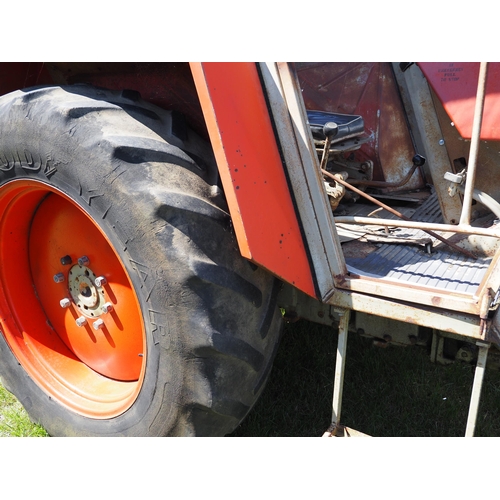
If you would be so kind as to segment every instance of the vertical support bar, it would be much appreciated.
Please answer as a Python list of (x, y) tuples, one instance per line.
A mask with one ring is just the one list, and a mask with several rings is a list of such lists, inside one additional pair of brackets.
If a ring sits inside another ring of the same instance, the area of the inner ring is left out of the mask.
[(488, 63), (482, 62), (480, 66), (474, 117), (471, 135), (471, 142), (464, 195), (463, 206), (460, 220), (460, 224), (470, 225), (470, 219), (472, 203), (472, 199), (475, 181), (477, 166), (477, 160), (480, 142), (480, 135), (484, 106), (487, 75)]
[(478, 411), (484, 374), (487, 360), (487, 356), (490, 345), (489, 343), (477, 342), (479, 348), (478, 359), (476, 367), (470, 403), (465, 437), (473, 437), (474, 435)]
[(337, 426), (340, 422), (344, 378), (347, 344), (348, 329), (350, 317), (350, 309), (346, 309), (341, 311), (339, 327), (339, 331), (336, 361), (334, 383), (332, 414), (332, 426)]

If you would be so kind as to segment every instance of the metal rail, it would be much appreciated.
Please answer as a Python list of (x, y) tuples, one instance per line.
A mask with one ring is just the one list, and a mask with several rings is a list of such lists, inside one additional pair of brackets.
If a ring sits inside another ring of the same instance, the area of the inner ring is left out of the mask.
[(433, 231), (451, 232), (451, 233), (475, 235), (486, 236), (500, 238), (500, 228), (487, 228), (475, 227), (467, 225), (453, 225), (434, 223), (429, 223), (412, 221), (388, 219), (374, 218), (355, 216), (340, 216), (334, 218), (335, 223), (372, 225), (396, 227), (415, 229), (419, 229), (426, 232)]
[(471, 138), (471, 145), (470, 149), (467, 173), (462, 211), (460, 219), (460, 225), (470, 225), (470, 220), (474, 187), (477, 168), (477, 160), (480, 142), (480, 137), (485, 97), (485, 92), (487, 76), (488, 63), (482, 62), (480, 67), (475, 107)]

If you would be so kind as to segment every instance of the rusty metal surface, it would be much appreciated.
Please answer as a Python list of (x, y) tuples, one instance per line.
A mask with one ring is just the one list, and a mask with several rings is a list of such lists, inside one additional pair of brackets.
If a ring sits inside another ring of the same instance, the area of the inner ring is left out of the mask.
[(426, 169), (430, 176), (438, 197), (444, 221), (449, 224), (455, 224), (459, 222), (462, 205), (459, 197), (450, 197), (448, 193), (449, 182), (444, 180), (445, 173), (454, 170), (447, 153), (446, 142), (443, 137), (440, 125), (436, 113), (431, 92), (427, 83), (421, 71), (416, 65), (413, 65), (403, 73), (396, 65), (394, 70), (402, 91), (403, 99), (408, 109), (408, 115), (414, 131), (414, 136), (423, 150), (423, 154), (427, 159)]
[[(496, 200), (500, 200), (500, 170), (499, 166), (500, 150), (500, 141), (481, 141), (478, 154), (478, 159), (477, 172), (475, 180), (475, 187), (491, 196)], [(462, 138), (435, 94), (433, 94), (433, 100), (438, 118), (450, 163), (455, 166), (455, 171), (459, 171), (466, 166), (467, 161), (469, 157), (470, 146), (471, 142)], [(483, 216), (486, 211), (484, 207), (479, 204), (475, 204), (472, 208), (471, 218), (474, 219)]]
[[(361, 115), (365, 123), (365, 130), (371, 139), (354, 154), (360, 157), (359, 161), (374, 160), (374, 180), (398, 183), (402, 180), (412, 167), (412, 158), (415, 153), (405, 118), (401, 101), (391, 67), (389, 63), (295, 63), (303, 91), (305, 105), (309, 109)], [(424, 187), (422, 175), (417, 171), (408, 183), (400, 187), (388, 188), (384, 191), (406, 191)]]
[(435, 307), (423, 306), (397, 300), (384, 298), (357, 292), (339, 289), (328, 301), (330, 305), (362, 312), (413, 324), (469, 337), (480, 340), (484, 340), (484, 335), (481, 331), (479, 316), (459, 312), (447, 311), (445, 315), (442, 309)]

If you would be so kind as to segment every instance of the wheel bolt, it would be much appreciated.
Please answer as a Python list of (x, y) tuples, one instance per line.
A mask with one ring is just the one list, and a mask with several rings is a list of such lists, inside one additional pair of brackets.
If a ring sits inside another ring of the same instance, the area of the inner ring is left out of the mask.
[(84, 255), (78, 259), (78, 264), (81, 266), (88, 266), (90, 263), (90, 261), (88, 257)]
[(56, 273), (53, 278), (55, 283), (60, 283), (64, 282), (65, 278), (63, 273)]
[(66, 298), (65, 298), (60, 301), (60, 306), (63, 308), (68, 308), (71, 304), (71, 303), (70, 299)]
[(107, 284), (107, 281), (105, 277), (104, 276), (100, 276), (95, 279), (95, 285), (100, 288)]
[(70, 256), (68, 254), (60, 259), (61, 264), (64, 265), (70, 265), (72, 262), (72, 260)]
[(102, 311), (105, 313), (109, 313), (113, 308), (113, 304), (109, 302), (106, 302), (102, 307)]
[(83, 316), (80, 317), (76, 319), (76, 323), (78, 327), (83, 327), (86, 323), (87, 325), (87, 319)]
[(105, 325), (104, 326), (104, 321), (101, 319), (97, 319), (99, 320), (94, 321), (93, 325), (92, 325), (95, 330), (97, 330), (102, 329)]

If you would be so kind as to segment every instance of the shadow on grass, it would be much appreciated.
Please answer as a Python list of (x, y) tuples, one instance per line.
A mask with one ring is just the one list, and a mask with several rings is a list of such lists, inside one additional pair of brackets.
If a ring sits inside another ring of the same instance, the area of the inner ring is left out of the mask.
[[(417, 346), (380, 348), (373, 346), (371, 340), (349, 333), (341, 423), (372, 436), (426, 437), (464, 436), (474, 373), (474, 366), (459, 363), (443, 366), (431, 363), (425, 349)], [(235, 437), (252, 436), (321, 436), (330, 423), (337, 336), (337, 330), (302, 321), (285, 327), (281, 345), (265, 391), (248, 417), (231, 435)], [(500, 372), (486, 371), (475, 436), (500, 436)]]

